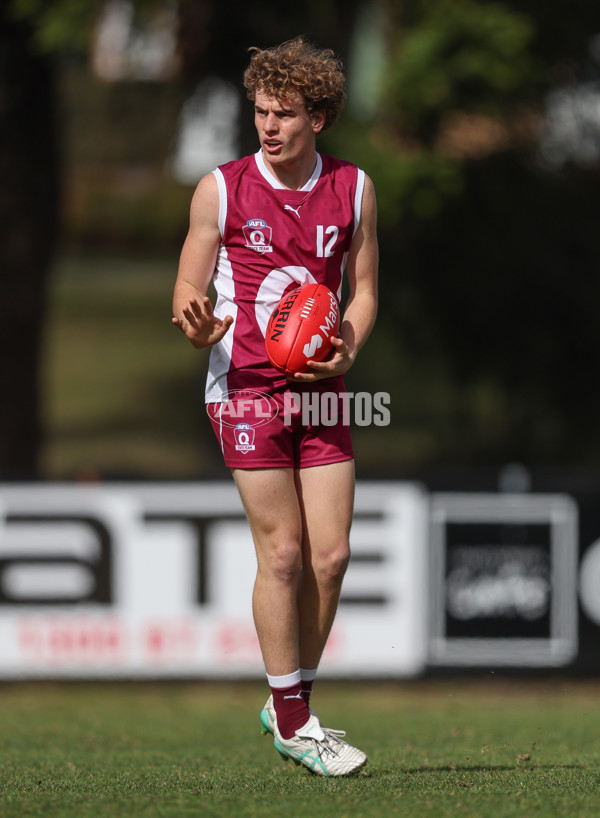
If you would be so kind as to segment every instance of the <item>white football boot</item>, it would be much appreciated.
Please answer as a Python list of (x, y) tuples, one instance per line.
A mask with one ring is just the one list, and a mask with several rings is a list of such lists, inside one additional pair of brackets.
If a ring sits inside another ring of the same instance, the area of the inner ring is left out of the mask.
[[(261, 732), (265, 736), (267, 733), (274, 734), (274, 726), (276, 722), (276, 714), (273, 701), (273, 696), (270, 695), (265, 704), (260, 714)], [(345, 731), (327, 728), (332, 732), (341, 737), (345, 736)], [(317, 713), (309, 707), (309, 715), (318, 717)]]
[(261, 728), (261, 732), (264, 736), (268, 733), (274, 734), (274, 726), (276, 717), (272, 694), (270, 695), (263, 708), (260, 715)]
[(330, 777), (351, 775), (367, 763), (367, 757), (365, 753), (342, 740), (343, 731), (335, 731), (323, 727), (313, 713), (306, 724), (295, 732), (293, 738), (285, 739), (278, 732), (276, 718), (272, 724), (274, 733), (274, 746), (286, 761), (289, 757), (298, 765), (302, 764), (317, 775)]

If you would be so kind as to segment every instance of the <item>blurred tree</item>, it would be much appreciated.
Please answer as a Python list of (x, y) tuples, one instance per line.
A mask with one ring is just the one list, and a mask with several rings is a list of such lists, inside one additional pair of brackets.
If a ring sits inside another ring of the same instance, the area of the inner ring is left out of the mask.
[(43, 432), (41, 417), (40, 355), (43, 336), (47, 282), (59, 236), (60, 184), (61, 161), (59, 107), (57, 98), (55, 48), (69, 42), (82, 42), (89, 30), (90, 15), (98, 4), (67, 0), (40, 2), (36, 0), (9, 0), (0, 5), (0, 164), (3, 182), (0, 197), (0, 336), (4, 353), (0, 358), (0, 479), (30, 479), (38, 476), (37, 462)]
[(13, 20), (4, 4), (0, 9), (0, 165), (2, 176), (0, 200), (0, 342), (4, 351), (0, 357), (0, 479), (30, 478), (36, 475), (37, 452), (41, 441), (39, 364), (47, 277), (57, 241), (59, 197), (59, 154), (54, 64), (51, 59), (36, 52), (33, 46), (33, 28), (27, 21)]
[(402, 327), (401, 340), (411, 357), (448, 371), (466, 398), (457, 408), (448, 395), (447, 417), (453, 416), (451, 435), (438, 426), (433, 458), (439, 461), (497, 462), (516, 457), (530, 462), (585, 461), (600, 457), (599, 396), (586, 362), (600, 355), (595, 313), (598, 253), (594, 227), (600, 217), (597, 167), (549, 169), (541, 162), (538, 147), (543, 127), (544, 93), (551, 87), (590, 72), (589, 43), (599, 22), (596, 2), (580, 0), (566, 23), (557, 4), (479, 2), (474, 0), (414, 0), (400, 4), (387, 2), (389, 59), (377, 118), (358, 125), (353, 151), (375, 178), (381, 214), (383, 268), (400, 271), (386, 279), (381, 319), (386, 324)]
[(463, 190), (465, 163), (470, 159), (484, 157), (510, 144), (525, 105), (539, 106), (544, 65), (531, 54), (531, 45), (535, 32), (535, 22), (504, 5), (473, 0), (416, 0), (400, 4), (391, 0), (383, 0), (388, 20), (386, 39), (389, 57), (381, 83), (379, 112), (367, 128), (366, 150), (378, 173), (378, 192), (384, 222), (394, 225), (404, 213), (427, 219), (437, 214), (445, 201)]
[(390, 119), (396, 131), (416, 138), (421, 146), (432, 149), (439, 135), (445, 113), (452, 111), (475, 111), (502, 116), (526, 96), (537, 70), (529, 50), (535, 28), (530, 19), (499, 4), (488, 4), (472, 0), (437, 0), (433, 3), (416, 2), (403, 4), (399, 19), (400, 37), (392, 39), (385, 93), (393, 102), (393, 113)]

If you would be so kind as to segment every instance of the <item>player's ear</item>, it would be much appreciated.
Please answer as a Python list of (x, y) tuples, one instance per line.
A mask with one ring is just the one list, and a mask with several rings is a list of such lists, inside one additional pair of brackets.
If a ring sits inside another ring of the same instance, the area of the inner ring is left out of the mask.
[(324, 111), (316, 111), (311, 115), (312, 127), (314, 133), (319, 134), (323, 129), (325, 124), (325, 120), (326, 116)]

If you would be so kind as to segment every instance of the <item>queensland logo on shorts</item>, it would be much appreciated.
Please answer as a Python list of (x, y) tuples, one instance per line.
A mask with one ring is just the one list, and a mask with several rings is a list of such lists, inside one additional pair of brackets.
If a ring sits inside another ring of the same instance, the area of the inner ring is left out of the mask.
[(272, 237), (272, 228), (268, 226), (266, 221), (261, 218), (251, 218), (242, 228), (246, 242), (245, 246), (254, 250), (260, 253), (269, 253), (274, 251), (271, 245)]
[(254, 440), (255, 434), (255, 430), (247, 423), (238, 423), (234, 430), (234, 435), (236, 443), (235, 449), (243, 454), (246, 454), (251, 451), (255, 450)]

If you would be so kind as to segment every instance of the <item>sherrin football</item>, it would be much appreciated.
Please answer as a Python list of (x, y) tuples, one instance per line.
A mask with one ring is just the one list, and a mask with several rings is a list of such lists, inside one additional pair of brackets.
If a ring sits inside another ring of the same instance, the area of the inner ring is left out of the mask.
[(323, 284), (307, 284), (291, 291), (284, 296), (272, 313), (268, 323), (265, 339), (266, 350), (270, 363), (278, 370), (286, 375), (308, 371), (307, 361), (324, 361), (330, 354), (332, 349), (331, 336), (337, 337), (340, 321), (340, 311), (336, 296)]

